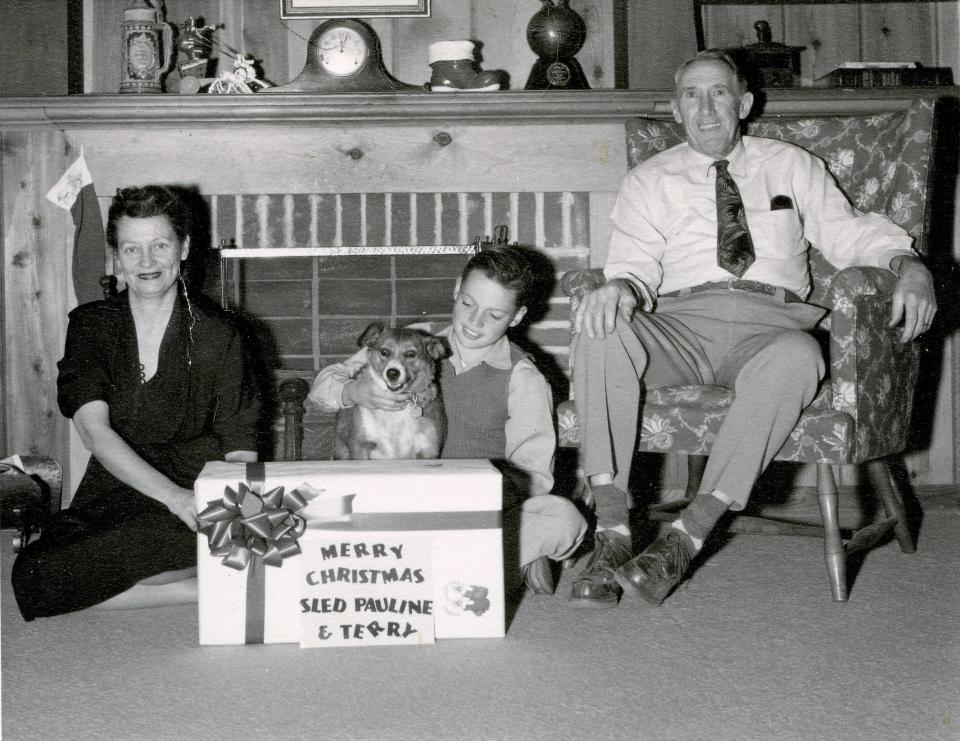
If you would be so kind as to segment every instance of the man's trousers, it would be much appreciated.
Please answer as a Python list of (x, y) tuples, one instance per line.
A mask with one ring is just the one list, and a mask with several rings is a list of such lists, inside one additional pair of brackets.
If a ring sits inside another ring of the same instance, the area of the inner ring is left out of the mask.
[[(626, 493), (630, 466), (637, 442), (637, 427), (645, 389), (682, 385), (717, 385), (733, 390), (736, 395), (713, 444), (699, 492), (721, 491), (733, 500), (732, 510), (743, 509), (757, 478), (782, 447), (804, 409), (813, 400), (825, 370), (821, 349), (809, 332), (824, 314), (824, 310), (809, 304), (787, 301), (781, 288), (770, 294), (720, 288), (661, 298), (654, 313), (637, 312), (630, 323), (618, 316), (616, 330), (602, 339), (578, 334), (573, 349), (574, 396), (581, 428), (582, 466), (587, 477), (610, 472), (618, 488)], [(607, 527), (627, 522), (628, 501), (596, 501), (598, 524)]]

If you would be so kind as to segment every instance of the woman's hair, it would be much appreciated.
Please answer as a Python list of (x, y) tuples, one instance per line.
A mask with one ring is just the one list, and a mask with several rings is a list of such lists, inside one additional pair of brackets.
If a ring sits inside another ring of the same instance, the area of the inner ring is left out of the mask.
[(176, 190), (165, 186), (155, 185), (148, 185), (141, 187), (133, 187), (118, 189), (109, 209), (106, 236), (107, 243), (112, 249), (117, 250), (116, 233), (117, 223), (121, 217), (144, 218), (163, 215), (168, 218), (179, 240), (184, 241), (191, 232), (192, 214), (190, 207)]
[(471, 272), (478, 270), (495, 282), (516, 294), (515, 303), (517, 308), (525, 306), (531, 301), (536, 283), (536, 277), (530, 260), (523, 249), (515, 245), (496, 247), (479, 252), (469, 260), (461, 275), (461, 280), (465, 281)]

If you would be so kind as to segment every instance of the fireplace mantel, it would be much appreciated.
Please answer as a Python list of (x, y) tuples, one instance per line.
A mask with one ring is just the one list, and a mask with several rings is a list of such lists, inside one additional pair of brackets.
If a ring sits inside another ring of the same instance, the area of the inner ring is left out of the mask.
[[(8, 128), (50, 125), (65, 128), (144, 125), (151, 126), (184, 126), (274, 124), (295, 125), (342, 124), (409, 125), (451, 122), (459, 125), (585, 123), (642, 115), (670, 116), (670, 90), (592, 90), (539, 92), (521, 91), (443, 94), (319, 94), (262, 93), (251, 95), (100, 95), (3, 98), (0, 107), (0, 127)], [(935, 88), (895, 88), (859, 90), (799, 88), (769, 91), (764, 113), (789, 116), (815, 116), (818, 111), (855, 114), (890, 108), (892, 101), (908, 101), (917, 97), (939, 97), (956, 94), (956, 87)]]

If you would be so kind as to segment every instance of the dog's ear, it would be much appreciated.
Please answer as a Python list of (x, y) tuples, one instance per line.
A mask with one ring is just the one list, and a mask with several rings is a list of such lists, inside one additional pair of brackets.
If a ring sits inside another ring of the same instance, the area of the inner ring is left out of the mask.
[(429, 336), (424, 341), (424, 346), (428, 354), (435, 359), (440, 359), (448, 357), (450, 353), (450, 348), (446, 338), (442, 338), (434, 336)]
[(363, 347), (370, 347), (374, 345), (384, 329), (383, 325), (375, 321), (368, 326), (358, 340), (358, 346)]

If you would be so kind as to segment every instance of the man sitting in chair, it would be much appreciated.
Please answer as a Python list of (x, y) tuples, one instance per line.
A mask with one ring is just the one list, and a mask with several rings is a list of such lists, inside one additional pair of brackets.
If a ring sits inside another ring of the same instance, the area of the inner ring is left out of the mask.
[[(932, 277), (913, 250), (910, 235), (882, 215), (855, 212), (821, 161), (797, 146), (776, 140), (741, 135), (740, 121), (748, 116), (754, 100), (733, 60), (723, 52), (707, 50), (682, 64), (675, 75), (674, 119), (684, 127), (686, 142), (652, 157), (627, 174), (611, 216), (612, 233), (603, 286), (585, 294), (574, 315), (574, 394), (581, 426), (583, 466), (595, 502), (597, 521), (596, 547), (583, 572), (573, 581), (570, 598), (574, 606), (614, 607), (623, 591), (659, 605), (679, 582), (711, 529), (728, 509), (742, 510), (758, 477), (786, 441), (805, 408), (814, 399), (825, 370), (821, 349), (810, 332), (826, 311), (803, 301), (811, 289), (807, 258), (808, 243), (814, 244), (835, 267), (870, 266), (892, 270), (897, 276), (889, 326), (901, 325), (900, 340), (907, 343), (928, 329), (936, 311)], [(633, 558), (629, 539), (627, 482), (635, 446), (642, 389), (687, 384), (719, 385), (733, 390), (736, 394), (713, 446), (697, 495), (665, 533), (639, 555)]]

